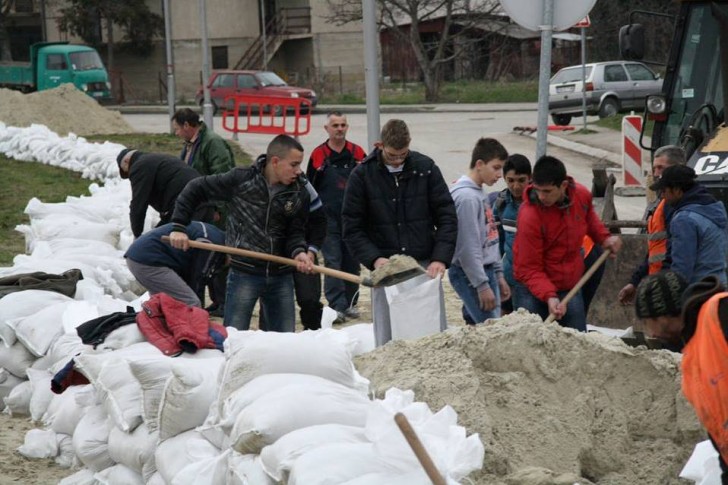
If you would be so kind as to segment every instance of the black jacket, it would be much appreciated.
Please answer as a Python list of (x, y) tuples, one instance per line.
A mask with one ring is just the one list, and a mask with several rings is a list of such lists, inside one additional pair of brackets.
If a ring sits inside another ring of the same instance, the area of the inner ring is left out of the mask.
[[(235, 168), (226, 173), (201, 177), (188, 184), (179, 196), (172, 218), (173, 223), (187, 226), (195, 209), (201, 202), (218, 201), (226, 202), (228, 213), (226, 224), (226, 245), (233, 247), (292, 258), (307, 248), (305, 233), (309, 210), (309, 195), (304, 178), (272, 194), (262, 172), (266, 162), (265, 156), (260, 156), (253, 166)], [(279, 274), (292, 271), (292, 267), (239, 256), (232, 256), (232, 266), (241, 271), (253, 274)]]
[(439, 261), (448, 266), (452, 260), (457, 238), (457, 217), (452, 197), (440, 171), (431, 158), (412, 150), (406, 158), (402, 173), (391, 175), (379, 156), (381, 152), (378, 148), (353, 170), (349, 179), (344, 198), (342, 219), (344, 240), (353, 256), (362, 264), (372, 269), (376, 258), (405, 254), (419, 260)]
[(142, 234), (148, 205), (152, 207), (160, 213), (162, 223), (169, 222), (178, 195), (190, 180), (200, 177), (199, 173), (174, 156), (154, 153), (142, 153), (134, 158), (129, 170), (129, 179), (132, 189), (132, 197), (130, 205), (130, 221), (133, 234), (138, 237)]

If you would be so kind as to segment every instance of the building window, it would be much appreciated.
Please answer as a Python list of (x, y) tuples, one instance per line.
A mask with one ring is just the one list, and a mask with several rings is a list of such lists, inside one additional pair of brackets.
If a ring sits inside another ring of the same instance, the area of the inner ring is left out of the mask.
[(212, 49), (212, 69), (228, 69), (228, 46), (213, 46)]

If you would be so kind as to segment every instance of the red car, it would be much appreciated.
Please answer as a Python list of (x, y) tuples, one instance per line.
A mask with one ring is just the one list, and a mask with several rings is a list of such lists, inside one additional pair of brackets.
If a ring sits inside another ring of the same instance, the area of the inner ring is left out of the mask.
[[(316, 93), (312, 89), (290, 86), (273, 72), (265, 71), (247, 71), (223, 70), (214, 72), (209, 79), (210, 94), (214, 112), (221, 108), (226, 97), (236, 95), (246, 95), (305, 98), (311, 101), (312, 107), (316, 107), (317, 101)], [(195, 102), (202, 107), (204, 100), (203, 90), (200, 86), (195, 98)], [(233, 109), (232, 103), (229, 103), (228, 109)]]

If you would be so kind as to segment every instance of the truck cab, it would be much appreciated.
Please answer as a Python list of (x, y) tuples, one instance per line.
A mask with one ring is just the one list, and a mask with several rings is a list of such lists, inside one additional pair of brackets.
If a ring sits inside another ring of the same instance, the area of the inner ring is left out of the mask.
[(107, 99), (111, 97), (109, 80), (107, 72), (96, 50), (88, 46), (64, 44), (36, 44), (31, 47), (31, 62), (36, 72), (37, 91), (55, 88), (65, 83), (71, 83), (89, 95), (97, 99)]

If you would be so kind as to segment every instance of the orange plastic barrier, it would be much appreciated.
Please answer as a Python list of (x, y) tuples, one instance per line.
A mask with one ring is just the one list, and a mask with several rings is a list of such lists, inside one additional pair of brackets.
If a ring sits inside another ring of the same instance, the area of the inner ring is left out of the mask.
[[(258, 96), (241, 95), (227, 97), (224, 101), (225, 108), (222, 114), (224, 129), (233, 133), (252, 133), (278, 135), (285, 134), (296, 137), (309, 133), (311, 126), (310, 121), (312, 109), (311, 102), (304, 98)], [(226, 109), (231, 105), (233, 109)]]

